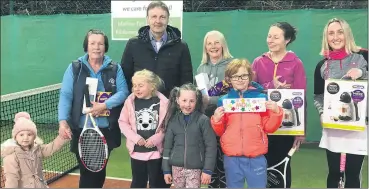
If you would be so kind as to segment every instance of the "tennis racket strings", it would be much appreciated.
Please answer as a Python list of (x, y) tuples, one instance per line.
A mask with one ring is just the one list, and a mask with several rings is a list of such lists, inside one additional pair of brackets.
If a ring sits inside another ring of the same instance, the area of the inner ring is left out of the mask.
[(90, 129), (88, 129), (82, 134), (81, 139), (81, 147), (82, 161), (84, 162), (85, 166), (92, 170), (93, 171), (98, 171), (103, 168), (106, 163), (106, 159), (105, 158), (107, 154), (106, 153), (105, 146), (106, 142), (104, 137), (102, 137), (96, 130)]

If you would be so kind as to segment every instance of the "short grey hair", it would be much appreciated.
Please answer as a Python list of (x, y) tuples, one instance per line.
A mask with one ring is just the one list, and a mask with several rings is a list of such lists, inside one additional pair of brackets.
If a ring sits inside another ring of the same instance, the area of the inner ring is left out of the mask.
[(154, 1), (152, 2), (148, 5), (146, 13), (147, 13), (147, 17), (148, 15), (149, 10), (153, 9), (154, 8), (158, 7), (162, 9), (167, 12), (169, 18), (170, 12), (169, 14), (169, 9), (167, 5), (161, 1)]

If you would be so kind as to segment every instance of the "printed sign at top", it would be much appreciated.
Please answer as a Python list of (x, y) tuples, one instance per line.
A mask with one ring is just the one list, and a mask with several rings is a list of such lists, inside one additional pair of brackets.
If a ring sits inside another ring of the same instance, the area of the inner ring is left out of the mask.
[[(142, 27), (148, 25), (146, 17), (147, 15), (147, 6), (153, 1), (111, 1), (111, 28), (112, 40), (128, 40), (138, 34), (138, 30)], [(168, 24), (179, 29), (182, 34), (183, 1), (161, 1), (166, 4), (169, 10), (170, 15)]]

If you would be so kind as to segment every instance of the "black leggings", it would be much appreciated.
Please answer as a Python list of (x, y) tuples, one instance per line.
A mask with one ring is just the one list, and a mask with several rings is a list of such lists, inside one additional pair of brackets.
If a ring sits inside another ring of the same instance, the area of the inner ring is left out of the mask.
[(132, 177), (131, 188), (146, 188), (147, 186), (147, 181), (149, 181), (149, 187), (152, 188), (168, 188), (172, 185), (170, 183), (169, 185), (165, 183), (164, 176), (162, 170), (162, 158), (158, 159), (151, 160), (145, 161), (138, 160), (131, 158)]
[[(269, 141), (268, 151), (266, 155), (265, 156), (267, 160), (268, 166), (269, 167), (270, 167), (278, 163), (284, 159), (287, 155), (289, 151), (292, 147), (294, 142), (294, 136), (284, 136), (268, 135), (268, 143)], [(287, 165), (286, 174), (286, 188), (291, 188), (291, 184), (292, 180), (291, 175), (291, 165), (292, 157)], [(280, 166), (276, 168), (283, 172), (283, 168)]]
[(208, 186), (208, 188), (226, 188), (226, 180), (224, 166), (223, 158), (224, 154), (222, 151), (219, 139), (221, 138), (217, 137), (217, 157), (216, 166), (213, 173), (211, 177), (211, 182)]
[[(361, 186), (361, 180), (360, 176), (364, 158), (364, 156), (362, 155), (346, 154), (346, 170), (344, 175), (345, 179), (345, 188), (360, 188)], [(337, 153), (326, 150), (327, 159), (329, 172), (327, 178), (327, 188), (337, 188), (340, 178), (340, 153)]]

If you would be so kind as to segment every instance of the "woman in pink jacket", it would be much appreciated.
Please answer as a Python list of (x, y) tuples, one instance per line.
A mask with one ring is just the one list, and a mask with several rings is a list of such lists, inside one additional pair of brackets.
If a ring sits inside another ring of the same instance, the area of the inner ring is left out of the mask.
[(167, 111), (168, 99), (157, 90), (162, 83), (162, 80), (152, 72), (145, 69), (135, 73), (132, 78), (132, 93), (126, 100), (119, 119), (119, 124), (121, 131), (126, 136), (126, 146), (131, 158), (132, 177), (131, 188), (146, 188), (148, 179), (150, 188), (169, 188), (170, 186), (165, 183), (163, 173), (161, 168), (162, 158), (161, 154), (163, 149), (164, 130), (162, 126), (162, 123)]
[[(252, 65), (255, 74), (254, 81), (258, 82), (266, 89), (288, 88), (299, 89), (304, 89), (306, 93), (306, 76), (303, 64), (294, 52), (287, 50), (287, 46), (293, 42), (296, 38), (296, 29), (287, 22), (279, 22), (271, 25), (267, 38), (267, 43), (269, 51), (258, 57), (254, 61)], [(284, 159), (287, 155), (292, 146), (299, 147), (300, 143), (304, 140), (304, 136), (280, 136), (268, 135), (269, 144), (269, 148), (266, 156), (269, 167), (276, 164)], [(286, 187), (291, 188), (291, 172), (290, 161), (287, 168), (286, 179)], [(306, 106), (306, 99), (305, 104)]]

